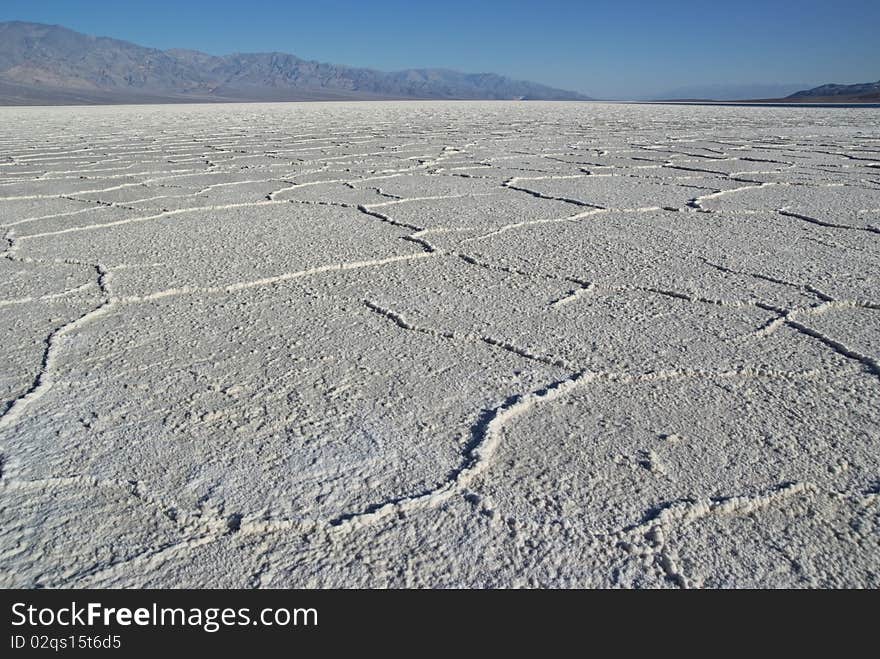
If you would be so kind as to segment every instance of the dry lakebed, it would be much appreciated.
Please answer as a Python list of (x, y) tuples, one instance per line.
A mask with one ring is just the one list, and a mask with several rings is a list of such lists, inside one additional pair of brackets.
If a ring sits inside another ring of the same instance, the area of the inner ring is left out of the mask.
[(879, 587), (880, 577), (880, 110), (514, 102), (385, 102), (29, 108), (0, 108), (0, 326), (0, 586), (28, 587)]

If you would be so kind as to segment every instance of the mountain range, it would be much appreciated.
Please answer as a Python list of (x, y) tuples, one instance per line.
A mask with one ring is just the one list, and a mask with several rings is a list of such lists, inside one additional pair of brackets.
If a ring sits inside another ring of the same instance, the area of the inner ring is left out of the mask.
[(780, 98), (809, 87), (809, 83), (728, 83), (716, 82), (718, 83), (695, 84), (674, 88), (659, 94), (656, 93), (638, 100), (693, 99), (710, 99), (714, 101), (738, 101), (744, 99), (767, 98)]
[[(15, 21), (0, 23), (0, 105), (269, 101), (408, 99), (592, 100), (584, 95), (531, 82), (515, 80), (492, 73), (464, 73), (443, 69), (409, 69), (391, 72), (311, 61), (282, 52), (240, 53), (219, 56), (188, 49), (159, 50), (116, 39), (86, 35), (57, 25)], [(706, 85), (678, 89), (663, 96), (667, 98), (723, 101), (741, 99), (794, 103), (874, 103), (880, 101), (880, 81), (860, 84), (829, 84), (788, 94), (796, 85)]]
[(310, 61), (283, 52), (242, 53), (220, 56), (184, 49), (159, 50), (111, 38), (90, 36), (59, 26), (15, 21), (0, 23), (0, 105), (35, 104), (337, 100), (398, 99), (475, 99), (590, 100), (581, 94), (489, 73), (468, 74), (442, 69), (412, 69), (390, 72)]
[(880, 81), (876, 82), (844, 85), (838, 84), (826, 84), (811, 89), (800, 91), (790, 95), (785, 99), (803, 102), (829, 101), (834, 102), (880, 102)]

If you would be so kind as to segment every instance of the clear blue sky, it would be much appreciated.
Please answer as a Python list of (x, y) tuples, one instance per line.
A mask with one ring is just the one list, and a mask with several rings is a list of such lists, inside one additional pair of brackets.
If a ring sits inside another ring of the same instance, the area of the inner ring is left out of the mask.
[(880, 80), (880, 0), (533, 0), (384, 0), (204, 0), (0, 0), (0, 20), (24, 20), (60, 24), (85, 33), (121, 38), (157, 48), (188, 47), (216, 54), (278, 50), (317, 60), (388, 70), (413, 67), (441, 67), (473, 72), (490, 71), (604, 97), (642, 97), (685, 86), (707, 84), (862, 82)]

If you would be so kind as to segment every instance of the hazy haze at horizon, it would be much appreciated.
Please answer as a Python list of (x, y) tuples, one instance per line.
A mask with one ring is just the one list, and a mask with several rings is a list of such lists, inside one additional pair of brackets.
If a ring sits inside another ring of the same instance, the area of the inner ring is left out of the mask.
[(0, 8), (0, 20), (20, 20), (58, 24), (81, 32), (117, 38), (157, 48), (187, 48), (218, 54), (235, 52), (284, 51), (309, 59), (386, 70), (409, 68), (446, 68), (472, 72), (493, 72), (606, 98), (646, 98), (678, 89), (772, 85), (868, 82), (880, 78), (880, 41), (876, 37), (880, 6), (875, 0), (805, 1), (742, 0), (734, 8), (690, 0), (671, 0), (661, 4), (628, 0), (613, 2), (460, 2), (417, 5), (396, 0), (373, 3), (327, 0), (320, 3), (218, 0), (214, 2), (173, 3), (166, 0), (74, 3), (52, 0), (41, 2), (6, 0)]

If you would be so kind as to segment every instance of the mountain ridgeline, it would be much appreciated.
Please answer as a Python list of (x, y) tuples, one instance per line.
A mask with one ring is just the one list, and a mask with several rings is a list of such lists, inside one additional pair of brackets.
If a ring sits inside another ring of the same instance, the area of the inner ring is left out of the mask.
[(880, 102), (880, 80), (879, 82), (842, 85), (843, 84), (827, 84), (807, 90), (799, 91), (787, 97), (786, 100), (802, 102), (828, 101), (839, 102)]
[(20, 22), (0, 22), (0, 104), (49, 104), (175, 102), (421, 99), (478, 99), (589, 100), (581, 94), (488, 73), (469, 74), (441, 69), (413, 69), (389, 72), (309, 61), (284, 52), (242, 53), (220, 56), (184, 49), (159, 50), (111, 38), (89, 36), (58, 26)]

